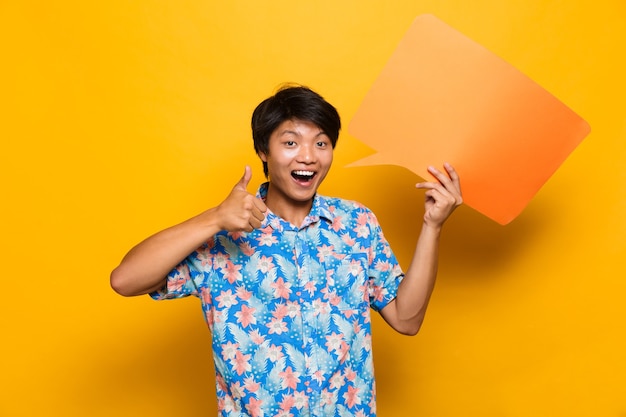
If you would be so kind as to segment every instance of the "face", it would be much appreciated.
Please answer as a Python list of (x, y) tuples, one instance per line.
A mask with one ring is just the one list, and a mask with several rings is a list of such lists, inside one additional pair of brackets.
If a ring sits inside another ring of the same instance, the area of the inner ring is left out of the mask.
[(287, 209), (299, 207), (310, 209), (314, 195), (330, 169), (333, 157), (333, 149), (330, 138), (316, 125), (310, 122), (298, 120), (287, 120), (280, 124), (270, 137), (267, 155), (263, 152), (259, 155), (262, 160), (267, 163), (270, 182), (266, 204), (279, 215), (278, 208)]

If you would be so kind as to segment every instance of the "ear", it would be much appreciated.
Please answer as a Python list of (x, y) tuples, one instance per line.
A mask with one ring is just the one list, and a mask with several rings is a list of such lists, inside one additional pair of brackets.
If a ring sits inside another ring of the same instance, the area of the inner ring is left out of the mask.
[(262, 161), (266, 163), (267, 161), (267, 154), (264, 152), (258, 152), (257, 154)]

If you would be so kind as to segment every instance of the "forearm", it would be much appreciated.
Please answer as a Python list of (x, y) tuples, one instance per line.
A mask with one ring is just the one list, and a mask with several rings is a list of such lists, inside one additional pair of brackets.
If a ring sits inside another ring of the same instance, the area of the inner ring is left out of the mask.
[(425, 223), (422, 228), (413, 257), (403, 280), (398, 289), (395, 305), (399, 329), (402, 333), (413, 334), (417, 333), (424, 319), (430, 298), (434, 288), (438, 269), (439, 243), (441, 227), (431, 226)]
[(191, 219), (157, 233), (146, 239), (131, 249), (121, 262), (119, 266), (112, 271), (110, 279), (112, 288), (121, 295), (130, 296), (145, 294), (159, 289), (164, 285), (167, 274), (187, 256), (202, 245), (208, 239), (219, 231), (219, 227), (213, 220), (214, 208)]

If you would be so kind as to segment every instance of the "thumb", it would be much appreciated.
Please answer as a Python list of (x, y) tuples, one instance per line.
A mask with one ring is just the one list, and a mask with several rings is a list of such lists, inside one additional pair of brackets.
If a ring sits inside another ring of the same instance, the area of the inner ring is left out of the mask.
[(243, 190), (245, 191), (252, 177), (252, 172), (250, 166), (246, 165), (245, 168), (243, 176), (241, 178), (234, 188)]

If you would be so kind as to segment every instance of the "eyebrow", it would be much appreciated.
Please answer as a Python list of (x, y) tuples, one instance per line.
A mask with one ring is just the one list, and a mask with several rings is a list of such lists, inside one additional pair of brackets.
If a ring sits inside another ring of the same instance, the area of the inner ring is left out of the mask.
[[(287, 129), (287, 130), (282, 131), (279, 136), (283, 136), (288, 134), (292, 134), (295, 136), (301, 137), (302, 135), (295, 131)], [(328, 137), (328, 136), (325, 131), (321, 130), (320, 131), (315, 137), (317, 138), (323, 135)]]

